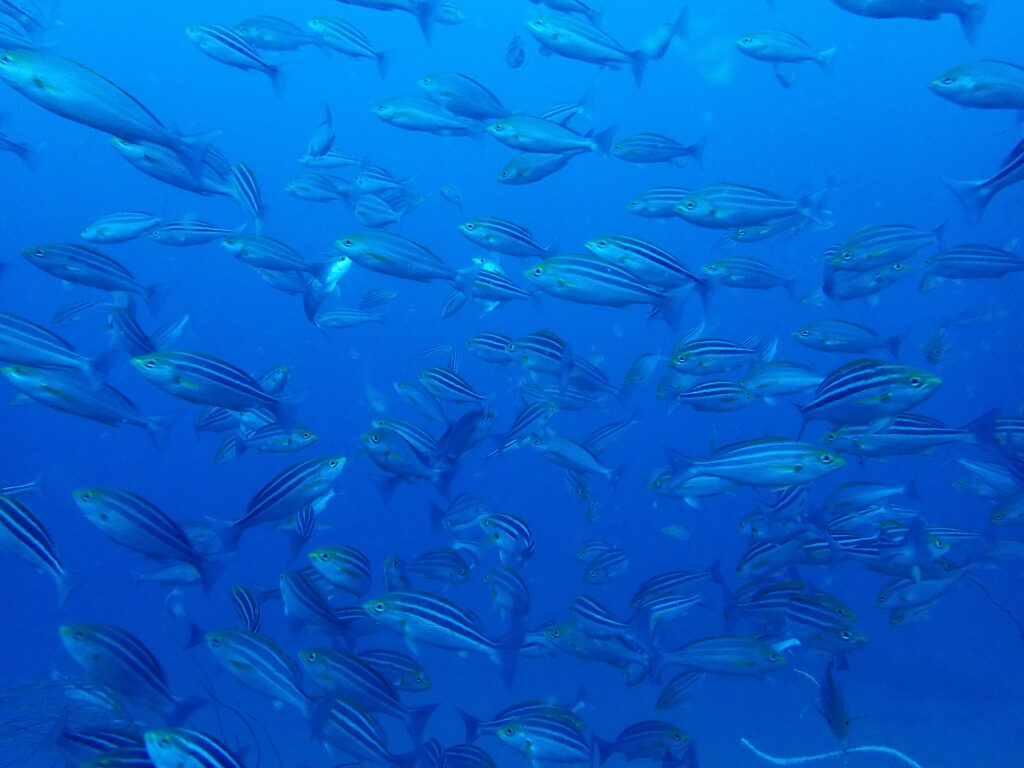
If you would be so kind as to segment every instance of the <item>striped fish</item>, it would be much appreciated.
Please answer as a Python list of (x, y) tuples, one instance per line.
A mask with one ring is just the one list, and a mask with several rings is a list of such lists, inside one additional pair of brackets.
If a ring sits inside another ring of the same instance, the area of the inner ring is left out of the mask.
[(657, 575), (648, 579), (637, 588), (632, 597), (630, 605), (634, 608), (639, 608), (645, 604), (660, 597), (671, 596), (684, 596), (704, 591), (707, 584), (712, 581), (720, 585), (724, 584), (717, 562), (704, 571), (672, 571)]
[(573, 356), (567, 344), (556, 334), (547, 330), (541, 330), (516, 338), (508, 350), (523, 367), (532, 372), (552, 374), (561, 377), (567, 377), (573, 365)]
[(209, 736), (197, 731), (185, 729), (161, 729), (146, 731), (144, 736), (146, 751), (154, 768), (243, 768), (242, 764), (223, 744)]
[(314, 648), (300, 651), (298, 655), (303, 668), (312, 680), (331, 693), (348, 698), (369, 712), (389, 715), (402, 721), (406, 726), (412, 739), (416, 744), (420, 741), (424, 727), (438, 704), (433, 704), (412, 708), (405, 706), (400, 700), (393, 686), (370, 665), (357, 656), (334, 648)]
[(512, 567), (502, 566), (497, 566), (484, 575), (484, 582), (488, 585), (491, 600), (497, 608), (500, 616), (518, 621), (522, 620), (529, 611), (531, 601), (529, 591), (521, 576)]
[(205, 643), (220, 665), (231, 675), (245, 686), (269, 698), (274, 702), (283, 702), (293, 705), (305, 714), (309, 708), (309, 701), (301, 687), (301, 672), (296, 663), (268, 636), (242, 630), (227, 629), (208, 633), (204, 637)]
[(929, 290), (944, 280), (950, 279), (954, 280), (988, 278), (998, 278), (1013, 272), (1024, 271), (1024, 258), (1010, 251), (982, 244), (964, 244), (941, 252), (929, 258), (925, 263), (925, 271), (920, 287), (922, 291)]
[(347, 640), (350, 627), (348, 622), (338, 617), (328, 601), (311, 580), (299, 571), (283, 571), (279, 580), (281, 596), (286, 616), (292, 626), (298, 628), (313, 628), (331, 634), (340, 635)]
[(707, 375), (724, 372), (758, 362), (765, 362), (773, 356), (775, 348), (775, 341), (763, 342), (755, 338), (749, 339), (741, 345), (727, 340), (699, 338), (679, 344), (673, 351), (669, 361), (669, 366), (679, 373), (694, 375)]
[(762, 679), (786, 662), (785, 657), (771, 646), (751, 637), (741, 636), (715, 636), (696, 640), (675, 651), (665, 653), (662, 661), (663, 667), (681, 666), (688, 670), (724, 675), (751, 676)]
[(353, 25), (342, 19), (333, 17), (317, 17), (308, 21), (307, 25), (315, 37), (316, 42), (321, 46), (354, 58), (368, 58), (376, 61), (380, 78), (386, 78), (392, 59), (387, 52), (376, 50), (364, 33)]
[(805, 423), (820, 420), (843, 424), (865, 424), (899, 414), (910, 409), (931, 397), (943, 382), (939, 377), (914, 367), (861, 358), (830, 372), (816, 390), (810, 402), (799, 407)]
[(486, 406), (494, 395), (481, 395), (475, 392), (466, 380), (454, 371), (446, 367), (432, 367), (424, 370), (419, 374), (419, 381), (426, 391), (439, 400), (461, 404), (481, 403)]
[(626, 760), (641, 759), (660, 760), (663, 765), (679, 764), (690, 747), (690, 735), (673, 724), (667, 722), (650, 720), (637, 723), (626, 728), (613, 740), (609, 741), (596, 737), (595, 742), (598, 752), (598, 761), (601, 765), (613, 754), (620, 753)]
[(561, 717), (554, 717), (543, 715), (532, 715), (513, 719), (504, 724), (496, 734), (501, 741), (537, 763), (582, 763), (593, 764), (594, 747), (578, 725)]
[(266, 50), (296, 50), (305, 45), (313, 44), (314, 40), (309, 32), (290, 22), (275, 16), (263, 15), (258, 15), (244, 19), (235, 25), (234, 31), (253, 46)]
[(584, 245), (594, 255), (607, 260), (624, 268), (641, 280), (666, 289), (692, 284), (703, 290), (706, 281), (692, 273), (673, 255), (656, 244), (638, 238), (620, 235), (607, 235), (589, 240)]
[(655, 132), (642, 132), (631, 136), (614, 144), (611, 149), (611, 155), (627, 162), (636, 163), (655, 163), (670, 162), (677, 166), (684, 165), (691, 159), (701, 166), (705, 142), (702, 140), (691, 145), (684, 145), (670, 137)]
[(629, 559), (626, 553), (618, 548), (613, 548), (596, 556), (586, 564), (583, 580), (590, 584), (605, 584), (620, 576), (628, 569)]
[(284, 85), (280, 67), (266, 62), (249, 43), (234, 31), (220, 25), (206, 24), (193, 24), (186, 27), (186, 34), (199, 50), (211, 58), (238, 69), (259, 71), (269, 78), (276, 93), (280, 94)]
[(534, 539), (532, 531), (526, 521), (515, 515), (505, 513), (488, 515), (479, 520), (479, 525), (485, 533), (485, 537), (482, 543), (486, 546), (495, 546), (499, 551), (499, 555), (503, 564), (513, 563), (520, 564), (532, 555), (534, 551)]
[(368, 231), (349, 235), (334, 242), (339, 253), (365, 268), (388, 275), (421, 282), (438, 279), (460, 284), (468, 289), (471, 283), (468, 273), (463, 280), (454, 269), (445, 264), (438, 256), (421, 244), (396, 234), (380, 231)]
[(444, 765), (448, 768), (497, 768), (497, 764), (483, 749), (472, 744), (461, 744), (448, 747), (444, 750)]
[(575, 619), (580, 630), (591, 637), (614, 638), (624, 638), (629, 639), (632, 634), (632, 626), (630, 622), (624, 622), (617, 619), (603, 606), (590, 596), (583, 594), (573, 599), (569, 606), (569, 612)]
[(257, 492), (249, 502), (246, 513), (240, 518), (232, 523), (222, 535), (225, 545), (232, 549), (241, 534), (250, 527), (264, 523), (275, 524), (309, 505), (317, 506), (326, 502), (333, 494), (332, 487), (344, 467), (346, 460), (342, 457), (316, 457), (299, 462), (283, 470)]
[(414, 692), (423, 691), (431, 687), (430, 677), (417, 660), (399, 651), (387, 650), (366, 650), (359, 654), (360, 658), (368, 663), (397, 689), (406, 692)]
[(200, 699), (178, 699), (169, 690), (160, 664), (148, 648), (132, 634), (116, 626), (108, 624), (64, 625), (58, 628), (61, 640), (67, 652), (82, 669), (95, 680), (129, 697), (137, 697), (147, 704), (157, 707), (166, 714), (171, 722), (180, 722), (205, 701)]
[(706, 673), (685, 671), (678, 674), (666, 683), (659, 694), (656, 705), (657, 710), (673, 709), (680, 707), (688, 700), (691, 689), (706, 677)]
[(247, 411), (263, 407), (275, 412), (281, 408), (281, 400), (265, 391), (253, 377), (239, 368), (211, 355), (188, 351), (159, 350), (148, 354), (135, 357), (131, 361), (134, 368), (146, 379), (169, 394), (190, 402), (224, 408), (235, 411)]
[(512, 638), (499, 642), (486, 637), (482, 632), (480, 622), (476, 616), (445, 599), (431, 593), (416, 591), (398, 591), (387, 593), (363, 604), (364, 611), (391, 630), (403, 635), (414, 654), (420, 642), (457, 651), (472, 651), (488, 656), (500, 670), (504, 679), (509, 682), (513, 674), (520, 643)]
[(792, 297), (794, 293), (796, 282), (794, 278), (786, 277), (778, 272), (774, 267), (764, 261), (747, 257), (731, 257), (717, 260), (705, 265), (701, 269), (710, 283), (736, 288), (767, 290), (776, 287), (783, 287)]
[(671, 320), (675, 311), (674, 300), (666, 293), (648, 285), (628, 270), (601, 258), (588, 254), (571, 254), (547, 258), (526, 271), (525, 276), (541, 290), (564, 299), (580, 303), (624, 307), (634, 304), (646, 304), (656, 307)]
[(846, 462), (842, 457), (816, 445), (786, 438), (769, 437), (728, 445), (716, 451), (709, 458), (693, 460), (689, 470), (689, 476), (711, 475), (723, 478), (738, 484), (779, 488), (810, 483), (842, 468)]
[(468, 339), (466, 343), (467, 348), (478, 358), (485, 362), (504, 367), (514, 361), (514, 357), (509, 348), (512, 343), (512, 339), (504, 335), (494, 332), (485, 332), (476, 334)]
[(910, 273), (910, 266), (904, 262), (896, 262), (892, 264), (864, 271), (827, 269), (822, 290), (824, 295), (835, 301), (844, 301), (855, 298), (867, 298), (869, 304), (874, 305), (877, 301), (877, 294), (899, 281)]
[(205, 244), (224, 237), (229, 237), (235, 234), (235, 230), (222, 228), (208, 222), (191, 218), (186, 218), (162, 223), (149, 233), (150, 238), (156, 242), (170, 246), (189, 246)]
[(231, 587), (230, 594), (232, 606), (239, 621), (241, 630), (251, 633), (258, 633), (262, 623), (261, 606), (260, 600), (256, 596), (249, 588), (243, 585), (235, 585)]
[(66, 341), (50, 331), (23, 317), (12, 313), (0, 312), (0, 360), (16, 364), (43, 367), (64, 367), (76, 370), (89, 377), (99, 379), (99, 373), (96, 368), (96, 362), (77, 353)]
[(86, 226), (79, 235), (83, 239), (91, 242), (111, 244), (125, 242), (145, 235), (161, 224), (161, 219), (147, 212), (124, 211), (103, 216)]
[(489, 251), (526, 258), (542, 258), (548, 256), (548, 249), (538, 243), (532, 233), (524, 227), (512, 221), (496, 217), (480, 217), (461, 223), (458, 227), (459, 231), (473, 243)]
[(230, 253), (243, 262), (259, 269), (278, 271), (293, 271), (305, 273), (321, 279), (329, 262), (318, 264), (309, 263), (292, 247), (276, 239), (260, 235), (234, 235), (220, 241), (221, 245)]
[(425, 430), (406, 420), (395, 418), (383, 418), (372, 421), (372, 426), (377, 429), (386, 429), (398, 434), (407, 442), (424, 458), (436, 455), (438, 450), (438, 441)]
[(775, 219), (795, 214), (820, 224), (827, 224), (827, 217), (823, 209), (825, 195), (830, 190), (827, 186), (797, 200), (788, 200), (771, 191), (737, 184), (722, 183), (706, 186), (693, 191), (674, 208), (676, 214), (687, 221), (702, 227), (730, 229), (760, 224)]
[(362, 551), (350, 546), (334, 546), (313, 550), (307, 555), (313, 567), (329, 584), (361, 598), (368, 590), (372, 580), (370, 561)]
[(44, 526), (22, 502), (8, 495), (0, 495), (0, 544), (6, 549), (27, 562), (40, 572), (52, 576), (57, 586), (59, 605), (63, 606), (68, 594), (74, 585), (75, 579), (65, 571), (55, 544)]
[(515, 185), (522, 185), (537, 182), (564, 168), (568, 162), (582, 152), (568, 153), (551, 153), (529, 152), (524, 151), (515, 156), (502, 170), (496, 179), (500, 183)]
[(691, 188), (671, 187), (661, 187), (646, 191), (631, 201), (627, 207), (632, 213), (648, 218), (672, 218), (676, 216), (675, 210), (692, 192)]
[(20, 252), (30, 263), (64, 281), (110, 291), (134, 293), (143, 297), (153, 311), (158, 307), (160, 296), (157, 287), (143, 285), (121, 264), (91, 247), (70, 243), (51, 242), (25, 248)]
[(939, 246), (942, 233), (942, 225), (933, 230), (922, 230), (911, 226), (901, 225), (878, 225), (859, 230), (841, 243), (826, 250), (825, 254), (826, 262), (836, 269), (862, 271), (871, 270), (915, 257), (922, 248)]
[(160, 561), (178, 561), (191, 564), (208, 578), (209, 564), (201, 554), (197, 552), (181, 527), (147, 499), (123, 489), (93, 487), (72, 491), (72, 498), (88, 520), (113, 541), (145, 556)]
[(699, 411), (710, 412), (727, 412), (737, 410), (748, 406), (753, 400), (753, 395), (741, 385), (728, 381), (710, 381), (698, 384), (677, 394), (676, 400), (685, 404)]
[(419, 756), (418, 751), (403, 755), (392, 754), (388, 749), (387, 733), (372, 715), (356, 703), (342, 696), (326, 698), (319, 702), (312, 718), (314, 734), (325, 742), (362, 762), (399, 768), (413, 768)]

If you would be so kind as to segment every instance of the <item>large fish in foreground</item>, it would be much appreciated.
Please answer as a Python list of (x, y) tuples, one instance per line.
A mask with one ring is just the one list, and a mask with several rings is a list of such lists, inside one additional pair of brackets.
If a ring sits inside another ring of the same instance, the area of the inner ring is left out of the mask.
[(973, 40), (979, 26), (987, 9), (989, 0), (832, 0), (835, 4), (857, 15), (874, 18), (909, 18), (927, 20), (938, 20), (942, 15), (949, 14), (957, 16), (968, 39)]
[(143, 104), (113, 82), (77, 62), (43, 50), (5, 50), (0, 53), (0, 77), (13, 88), (45, 109), (63, 117), (115, 136), (152, 142), (172, 149), (182, 157), (189, 168), (199, 172), (206, 149), (204, 138), (184, 136), (160, 122)]

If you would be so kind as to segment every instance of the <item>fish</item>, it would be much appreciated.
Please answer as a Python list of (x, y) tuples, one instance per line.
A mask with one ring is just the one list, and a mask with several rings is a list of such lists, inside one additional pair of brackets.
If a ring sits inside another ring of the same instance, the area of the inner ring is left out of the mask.
[[(345, 20), (339, 18), (322, 16), (308, 20), (307, 25), (316, 43), (320, 46), (354, 58), (372, 59), (376, 62), (378, 73), (382, 79), (386, 78), (392, 63), (393, 55), (389, 52), (376, 49), (363, 32)], [(312, 154), (321, 156), (326, 153), (322, 152)]]
[(135, 698), (165, 713), (171, 723), (179, 723), (206, 702), (202, 699), (180, 699), (170, 691), (161, 666), (150, 650), (135, 635), (113, 624), (97, 624), (60, 625), (58, 632), (63, 646), (71, 658), (94, 680), (127, 696)]
[(919, 288), (923, 291), (931, 290), (944, 280), (985, 279), (999, 278), (1014, 272), (1024, 271), (1024, 258), (1010, 251), (982, 244), (965, 244), (936, 253), (925, 262), (925, 269)]
[(42, 49), (7, 49), (0, 52), (0, 78), (24, 96), (50, 112), (113, 136), (125, 139), (148, 142), (165, 147), (178, 154), (194, 176), (198, 176), (209, 144), (208, 136), (185, 136), (161, 123), (141, 102), (107, 78), (75, 61)]
[(931, 230), (924, 230), (905, 225), (881, 225), (864, 228), (856, 232), (841, 243), (826, 250), (825, 259), (831, 267), (841, 270), (869, 271), (914, 258), (922, 249), (940, 247), (944, 223)]
[(270, 637), (256, 632), (234, 629), (225, 629), (204, 634), (202, 640), (220, 665), (231, 675), (243, 685), (275, 702), (287, 703), (307, 714), (310, 710), (310, 702), (301, 685), (301, 672), (297, 663), (280, 649)]
[(133, 403), (119, 391), (109, 385), (95, 382), (89, 377), (76, 373), (17, 365), (0, 367), (0, 373), (20, 392), (32, 399), (54, 409), (113, 426), (124, 424), (144, 429), (159, 448), (165, 444), (170, 430), (177, 418), (176, 414), (149, 416), (142, 415)]
[(610, 150), (611, 155), (627, 162), (636, 163), (656, 163), (669, 162), (679, 166), (692, 159), (697, 165), (702, 165), (705, 141), (702, 140), (690, 145), (684, 145), (665, 135), (651, 132), (645, 132), (636, 134), (615, 143)]
[(688, 471), (690, 476), (711, 475), (739, 484), (780, 488), (809, 483), (838, 471), (847, 463), (843, 457), (813, 444), (782, 438), (767, 437), (728, 445), (717, 450), (709, 458), (692, 460)]
[(982, 217), (990, 201), (998, 192), (1024, 179), (1024, 140), (1021, 140), (1003, 160), (996, 172), (986, 179), (974, 181), (946, 177), (942, 180), (954, 194), (964, 208), (970, 223), (977, 223)]
[(574, 154), (580, 152), (593, 151), (609, 154), (616, 127), (613, 126), (597, 134), (581, 135), (562, 125), (539, 117), (521, 114), (513, 114), (501, 118), (486, 127), (487, 132), (500, 142), (523, 152), (550, 154)]
[(52, 332), (21, 316), (5, 312), (0, 312), (0, 361), (21, 365), (48, 368), (65, 368), (76, 371), (91, 380), (98, 381), (101, 375), (102, 361), (86, 357), (74, 351), (70, 344)]
[(57, 587), (59, 605), (63, 606), (70, 592), (76, 584), (77, 579), (64, 568), (59, 552), (49, 533), (42, 523), (24, 503), (14, 497), (8, 488), (0, 497), (0, 546), (27, 562), (38, 571), (50, 576), (54, 581)]
[(306, 45), (314, 44), (313, 34), (282, 18), (268, 15), (258, 15), (245, 18), (234, 25), (233, 31), (252, 46), (264, 50), (296, 50)]
[(93, 221), (81, 231), (80, 237), (85, 240), (102, 244), (121, 243), (147, 235), (162, 223), (161, 218), (146, 212), (124, 211), (103, 216)]
[(499, 119), (509, 114), (508, 110), (488, 88), (473, 78), (460, 72), (435, 72), (421, 77), (417, 84), (429, 97), (451, 113), (478, 120)]
[(190, 766), (208, 768), (242, 768), (242, 763), (220, 742), (198, 731), (180, 728), (148, 730), (144, 734), (146, 753), (155, 768), (175, 768), (179, 766)]
[(871, 18), (904, 18), (928, 20), (936, 20), (947, 13), (957, 17), (968, 40), (973, 40), (987, 10), (989, 0), (832, 0), (836, 5), (854, 14)]
[(823, 209), (825, 196), (831, 187), (827, 186), (796, 200), (787, 200), (770, 191), (731, 183), (709, 185), (690, 191), (673, 209), (676, 215), (693, 224), (707, 228), (730, 229), (761, 224), (776, 219), (797, 214), (817, 224), (827, 224)]
[(496, 217), (480, 217), (461, 223), (458, 227), (459, 232), (475, 244), (489, 251), (525, 258), (539, 257), (543, 258), (550, 254), (550, 249), (539, 244), (528, 229), (512, 221)]
[(752, 58), (772, 63), (776, 77), (784, 87), (790, 87), (793, 83), (794, 77), (779, 65), (785, 63), (796, 63), (804, 61), (813, 61), (826, 72), (830, 70), (830, 62), (836, 51), (835, 47), (822, 51), (815, 51), (805, 40), (794, 34), (784, 30), (764, 29), (747, 34), (736, 41), (736, 47), (741, 53)]
[(62, 280), (101, 289), (106, 291), (134, 293), (144, 298), (152, 310), (157, 309), (163, 296), (157, 287), (140, 283), (128, 269), (118, 262), (93, 248), (72, 243), (50, 242), (24, 248), (21, 252), (28, 262), (40, 269)]
[(282, 71), (279, 66), (269, 63), (238, 33), (220, 25), (210, 24), (193, 24), (186, 27), (186, 34), (201, 52), (213, 59), (238, 69), (257, 71), (267, 76), (277, 94), (281, 94), (283, 87)]
[(676, 726), (667, 722), (650, 720), (639, 722), (626, 728), (613, 740), (606, 740), (596, 737), (595, 744), (598, 750), (598, 763), (603, 765), (613, 754), (620, 753), (626, 760), (643, 759), (661, 760), (663, 764), (670, 765), (679, 762), (690, 747), (691, 736)]
[(634, 50), (627, 50), (611, 36), (594, 25), (591, 20), (565, 14), (555, 14), (529, 20), (526, 24), (527, 31), (540, 43), (543, 49), (570, 58), (615, 69), (628, 68), (632, 71), (637, 88), (641, 87), (648, 63), (661, 58), (666, 54), (674, 38), (686, 36), (687, 8), (683, 8), (674, 22), (666, 26), (641, 47)]
[(859, 359), (830, 372), (818, 387), (808, 404), (797, 406), (805, 421), (821, 420), (845, 424), (867, 424), (894, 416), (910, 409), (931, 397), (942, 384), (942, 378), (915, 367), (867, 359)]
[(517, 69), (522, 66), (525, 61), (525, 50), (523, 46), (521, 36), (516, 32), (512, 38), (507, 47), (505, 55), (505, 63), (511, 69)]
[(533, 183), (541, 180), (564, 168), (570, 160), (583, 152), (546, 153), (540, 152), (524, 151), (514, 157), (502, 170), (497, 179), (500, 183), (518, 185)]
[(393, 631), (403, 635), (411, 651), (415, 653), (419, 642), (453, 650), (482, 653), (493, 661), (506, 681), (511, 681), (519, 648), (518, 642), (492, 640), (481, 632), (479, 619), (475, 615), (432, 593), (412, 591), (397, 591), (384, 594), (363, 604), (363, 610)]
[(888, 349), (895, 359), (899, 359), (899, 348), (903, 338), (902, 334), (885, 337), (868, 327), (847, 321), (832, 319), (811, 323), (792, 333), (794, 339), (805, 346), (824, 352), (860, 354), (881, 348)]
[(481, 132), (483, 126), (479, 121), (453, 114), (430, 99), (414, 96), (402, 96), (389, 98), (377, 103), (373, 109), (373, 114), (380, 119), (392, 125), (406, 130), (428, 132), (443, 136), (472, 136)]
[(739, 676), (752, 676), (761, 680), (786, 663), (785, 657), (771, 646), (751, 637), (741, 636), (714, 636), (696, 640), (674, 651), (666, 652), (662, 659), (662, 667), (681, 666), (690, 671)]
[(936, 94), (959, 105), (972, 108), (1024, 110), (1024, 68), (1011, 63), (994, 60), (979, 60), (957, 65), (930, 81), (929, 88)]

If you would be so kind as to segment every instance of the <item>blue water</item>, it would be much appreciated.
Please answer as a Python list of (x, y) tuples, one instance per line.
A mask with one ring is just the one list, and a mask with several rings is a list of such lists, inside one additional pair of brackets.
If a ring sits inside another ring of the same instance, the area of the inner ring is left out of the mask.
[[(629, 74), (539, 53), (521, 23), (543, 9), (526, 1), (459, 0), (467, 18), (460, 26), (437, 26), (428, 45), (411, 17), (330, 2), (180, 2), (151, 4), (63, 3), (43, 38), (54, 50), (108, 76), (184, 133), (217, 131), (216, 144), (230, 159), (251, 164), (268, 204), (262, 229), (311, 258), (362, 227), (345, 205), (308, 203), (282, 192), (327, 103), (334, 113), (338, 149), (390, 169), (426, 201), (390, 230), (423, 243), (454, 267), (482, 254), (455, 227), (472, 216), (511, 218), (563, 252), (581, 252), (584, 240), (611, 232), (647, 238), (669, 249), (694, 270), (726, 253), (711, 249), (721, 232), (631, 215), (626, 203), (651, 187), (736, 181), (796, 197), (829, 180), (833, 228), (736, 248), (798, 278), (795, 300), (782, 291), (715, 290), (708, 315), (709, 333), (720, 338), (779, 337), (778, 359), (803, 362), (824, 373), (853, 358), (810, 351), (791, 340), (791, 331), (812, 320), (839, 317), (904, 337), (902, 361), (941, 374), (943, 387), (917, 411), (958, 426), (991, 409), (1018, 416), (1021, 402), (1020, 274), (917, 291), (923, 256), (911, 276), (881, 294), (878, 303), (802, 305), (798, 298), (820, 281), (822, 251), (864, 226), (892, 223), (945, 227), (943, 242), (1015, 246), (1024, 204), (1019, 188), (1000, 193), (980, 223), (971, 225), (941, 177), (985, 178), (1020, 138), (1014, 113), (963, 109), (931, 94), (926, 83), (955, 64), (980, 58), (1019, 61), (1022, 10), (1009, 0), (995, 0), (973, 46), (950, 15), (936, 21), (866, 19), (810, 0), (691, 2), (689, 34), (649, 67), (641, 90)], [(466, 338), (489, 329), (514, 337), (546, 327), (618, 382), (639, 353), (670, 350), (675, 333), (640, 307), (613, 310), (551, 298), (513, 303), (481, 319), (475, 302), (445, 321), (437, 318), (448, 286), (407, 282), (354, 267), (340, 286), (341, 304), (353, 305), (371, 287), (396, 290), (387, 324), (323, 333), (307, 322), (298, 299), (273, 290), (216, 244), (174, 250), (144, 238), (100, 248), (168, 296), (157, 317), (139, 311), (147, 330), (188, 313), (189, 322), (177, 346), (213, 354), (256, 374), (282, 362), (291, 367), (295, 415), (321, 437), (305, 455), (247, 455), (215, 466), (216, 437), (192, 433), (198, 407), (175, 400), (141, 379), (120, 353), (107, 378), (147, 413), (181, 412), (167, 447), (159, 452), (140, 429), (108, 427), (35, 405), (0, 408), (0, 480), (10, 483), (41, 477), (40, 492), (22, 498), (47, 527), (80, 586), (59, 612), (49, 579), (12, 556), (1, 558), (0, 687), (30, 686), (58, 671), (78, 675), (56, 632), (63, 622), (108, 622), (128, 628), (154, 650), (176, 694), (210, 696), (242, 712), (258, 736), (246, 765), (334, 765), (348, 758), (323, 751), (296, 710), (279, 711), (221, 671), (204, 647), (182, 650), (189, 620), (206, 629), (234, 626), (229, 586), (275, 587), (288, 549), (279, 530), (255, 529), (209, 593), (188, 587), (181, 598), (186, 619), (168, 614), (165, 587), (134, 580), (155, 565), (107, 540), (77, 510), (69, 492), (85, 486), (114, 485), (144, 495), (175, 519), (238, 517), (251, 496), (279, 470), (308, 455), (344, 454), (349, 460), (308, 547), (346, 543), (363, 549), (374, 565), (376, 593), (385, 557), (407, 557), (450, 543), (428, 528), (427, 505), (444, 502), (428, 484), (402, 485), (384, 502), (358, 437), (381, 412), (428, 424), (391, 387), (444, 360), (416, 356), (425, 347), (444, 343), (459, 349), (459, 371), (481, 393), (495, 393), (496, 435), (512, 424), (521, 369), (489, 367), (464, 350)], [(759, 502), (749, 488), (703, 501), (697, 510), (645, 488), (666, 446), (696, 457), (728, 443), (772, 435), (796, 437), (801, 418), (786, 399), (720, 415), (667, 406), (653, 396), (663, 363), (624, 406), (609, 398), (602, 412), (559, 413), (550, 425), (573, 439), (636, 412), (642, 420), (601, 461), (626, 468), (619, 484), (589, 481), (599, 518), (589, 524), (559, 469), (528, 448), (485, 459), (491, 444), (462, 458), (452, 491), (479, 493), (492, 509), (521, 515), (532, 528), (537, 550), (520, 571), (533, 597), (528, 627), (566, 618), (571, 598), (586, 592), (623, 617), (635, 586), (660, 571), (703, 568), (719, 558), (730, 587), (740, 586), (732, 570), (747, 544), (736, 526)], [(942, 598), (926, 620), (895, 629), (874, 602), (887, 577), (845, 560), (830, 567), (797, 567), (800, 577), (853, 606), (868, 641), (838, 674), (853, 720), (848, 745), (886, 744), (928, 768), (1018, 764), (1024, 741), (1024, 668), (1019, 630), (976, 586), (965, 585)], [(680, 710), (656, 711), (657, 684), (625, 685), (617, 669), (564, 656), (520, 659), (514, 686), (506, 691), (488, 659), (422, 646), (419, 652), (434, 686), (406, 703), (441, 703), (425, 732), (447, 746), (464, 740), (457, 709), (485, 718), (514, 703), (534, 698), (569, 704), (584, 685), (588, 731), (609, 739), (635, 721), (664, 718), (689, 732), (705, 765), (764, 765), (739, 743), (742, 736), (773, 755), (806, 755), (841, 748), (816, 710), (817, 689), (798, 669), (819, 677), (827, 657), (800, 647), (785, 652), (789, 663), (766, 680), (709, 677)], [(0, 93), (5, 135), (39, 144), (37, 169), (0, 155), (3, 245), (0, 308), (44, 324), (67, 301), (101, 296), (92, 289), (63, 285), (21, 259), (19, 249), (43, 241), (74, 241), (85, 224), (115, 210), (148, 210), (168, 219), (190, 215), (231, 227), (247, 219), (228, 197), (200, 197), (162, 184), (131, 169), (96, 131), (45, 112), (5, 86)], [(374, 118), (370, 108), (384, 97), (417, 93), (416, 80), (436, 70), (465, 72), (489, 86), (511, 110), (533, 113), (587, 96), (595, 129), (618, 125), (617, 136), (655, 130), (687, 143), (708, 139), (703, 166), (636, 165), (589, 153), (538, 184), (512, 187), (495, 180), (515, 152), (484, 135), (479, 141), (402, 131)], [(263, 75), (231, 69), (202, 55), (183, 32), (193, 22), (232, 24), (254, 12), (279, 15), (300, 24), (316, 15), (342, 16), (395, 58), (383, 82), (371, 63), (306, 49), (266, 54), (287, 69), (284, 95), (278, 98)], [(925, 455), (855, 462), (810, 489), (814, 505), (843, 481), (916, 482), (921, 498), (908, 501), (928, 522), (1020, 541), (1020, 528), (994, 529), (986, 522), (994, 501), (952, 488), (966, 473), (955, 457), (1000, 460), (968, 445)], [(804, 62), (791, 89), (782, 89), (767, 64), (741, 56), (732, 42), (764, 26), (794, 31), (817, 49), (837, 46), (831, 75)], [(610, 0), (601, 25), (628, 48), (679, 12), (679, 0)], [(926, 364), (919, 347), (950, 314), (989, 302), (1008, 311), (989, 325), (951, 329), (953, 348), (943, 364)], [(607, 585), (585, 585), (574, 551), (593, 538), (622, 548), (631, 559), (627, 572)], [(501, 629), (481, 576), (498, 562), (487, 550), (468, 584), (439, 590), (443, 596), (480, 614), (490, 635)], [(974, 573), (993, 596), (1018, 615), (1024, 610), (1020, 563), (997, 562)], [(253, 741), (239, 717), (212, 703), (188, 722), (236, 748)], [(101, 308), (58, 331), (85, 354), (98, 355), (108, 344)], [(264, 630), (291, 654), (328, 638), (289, 630), (278, 600), (264, 605)], [(683, 618), (673, 634), (678, 643), (726, 631), (718, 605)], [(523, 35), (527, 62), (515, 71), (504, 65), (505, 48), (515, 31)], [(523, 766), (524, 758), (491, 738), (480, 742), (501, 766)], [(358, 646), (405, 648), (399, 636), (383, 631)], [(57, 755), (45, 745), (17, 765), (55, 765)], [(527, 262), (505, 256), (503, 266), (520, 285)], [(670, 523), (685, 526), (692, 541), (679, 542), (659, 532)], [(462, 193), (462, 213), (438, 194), (446, 184)], [(24, 754), (26, 739), (7, 730), (10, 757)], [(52, 713), (31, 713), (43, 743)], [(5, 717), (18, 723), (26, 713), (5, 697)], [(411, 746), (389, 721), (394, 752)], [(685, 311), (688, 327), (701, 319), (695, 300)], [(882, 765), (890, 758), (858, 755), (851, 762)]]

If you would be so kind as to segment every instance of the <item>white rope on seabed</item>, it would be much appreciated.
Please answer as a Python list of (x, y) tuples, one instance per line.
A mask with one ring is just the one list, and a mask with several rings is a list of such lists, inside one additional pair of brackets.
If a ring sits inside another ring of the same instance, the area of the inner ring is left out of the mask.
[(872, 745), (853, 747), (815, 755), (786, 758), (773, 757), (761, 751), (744, 738), (741, 738), (741, 743), (761, 758), (777, 765), (795, 765), (845, 755), (856, 752), (869, 752), (887, 754), (902, 761), (912, 768), (923, 768), (920, 764), (901, 752), (889, 747)]

